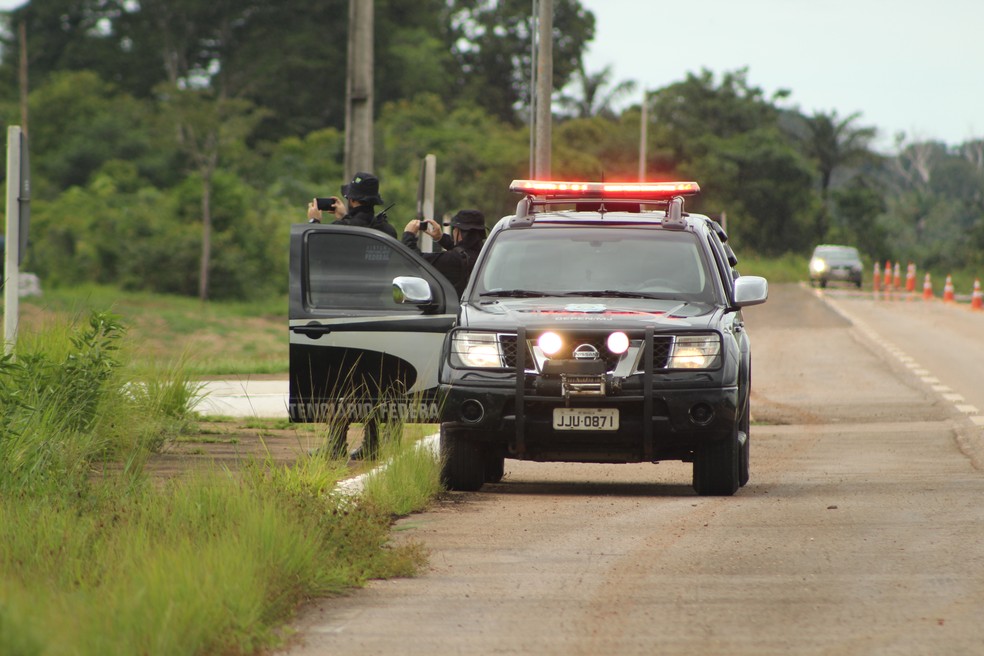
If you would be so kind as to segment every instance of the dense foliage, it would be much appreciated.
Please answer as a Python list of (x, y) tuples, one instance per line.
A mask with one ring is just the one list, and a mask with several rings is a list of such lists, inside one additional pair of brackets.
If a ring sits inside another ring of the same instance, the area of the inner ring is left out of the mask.
[[(343, 0), (140, 0), (35, 0), (9, 14), (0, 70), (0, 117), (19, 125), (17, 27), (25, 22), (30, 76), (29, 119), (35, 197), (28, 266), (52, 286), (88, 281), (213, 298), (242, 298), (280, 292), (286, 288), (286, 236), (290, 223), (303, 220), (306, 201), (314, 196), (337, 194), (342, 176), (348, 3)], [(925, 267), (973, 267), (984, 262), (984, 140), (955, 146), (898, 140), (894, 155), (873, 152), (874, 127), (861, 125), (861, 116), (819, 112), (808, 116), (788, 106), (788, 91), (768, 97), (750, 82), (747, 69), (718, 73), (702, 70), (647, 95), (649, 123), (646, 168), (648, 177), (697, 179), (705, 192), (691, 208), (725, 220), (738, 249), (765, 255), (808, 252), (817, 241), (854, 242), (872, 259), (915, 260)], [(494, 218), (511, 212), (517, 199), (506, 190), (510, 179), (528, 175), (529, 3), (524, 1), (424, 0), (415, 3), (375, 0), (376, 169), (392, 222), (399, 228), (414, 215), (420, 157), (433, 152), (438, 160), (437, 211), (473, 206)], [(633, 87), (610, 79), (612, 71), (585, 72), (582, 55), (594, 36), (594, 16), (575, 0), (555, 0), (555, 74), (554, 177), (636, 178), (639, 166), (640, 103), (617, 111), (612, 101)], [(203, 251), (210, 256), (208, 269), (200, 267)]]

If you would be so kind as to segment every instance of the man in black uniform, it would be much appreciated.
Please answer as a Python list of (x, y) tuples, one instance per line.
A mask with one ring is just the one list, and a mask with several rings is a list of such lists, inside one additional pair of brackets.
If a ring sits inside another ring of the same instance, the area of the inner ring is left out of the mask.
[[(376, 229), (396, 239), (396, 231), (386, 218), (385, 214), (376, 215), (373, 208), (377, 205), (382, 205), (383, 201), (379, 194), (379, 179), (367, 172), (357, 172), (350, 183), (341, 186), (341, 194), (348, 202), (349, 210), (345, 212), (345, 205), (336, 197), (332, 197), (334, 204), (333, 210), (335, 219), (331, 224), (346, 225)], [(364, 433), (362, 444), (349, 456), (354, 460), (378, 458), (379, 446), (379, 419), (370, 415), (363, 421)], [(328, 453), (333, 457), (340, 458), (347, 454), (347, 433), (351, 419), (334, 420), (329, 427), (330, 432), (327, 441)], [(308, 218), (310, 223), (321, 223), (324, 214), (317, 206), (317, 198), (308, 205)]]
[[(379, 179), (370, 173), (357, 172), (350, 183), (341, 186), (341, 194), (348, 202), (349, 208), (347, 212), (345, 205), (336, 197), (331, 197), (334, 202), (334, 215), (336, 219), (332, 224), (350, 225), (375, 229), (396, 238), (396, 232), (384, 214), (376, 215), (373, 208), (377, 205), (382, 205), (383, 201), (379, 194)], [(317, 206), (316, 198), (308, 206), (308, 222), (321, 223), (324, 214)]]
[(452, 230), (452, 235), (443, 234), (437, 222), (414, 220), (409, 222), (403, 231), (402, 242), (411, 249), (418, 252), (417, 236), (422, 227), (428, 235), (444, 248), (444, 252), (428, 253), (421, 253), (422, 257), (432, 265), (453, 284), (460, 297), (464, 290), (477, 257), (484, 243), (486, 226), (483, 213), (474, 209), (464, 209), (455, 214), (450, 223)]

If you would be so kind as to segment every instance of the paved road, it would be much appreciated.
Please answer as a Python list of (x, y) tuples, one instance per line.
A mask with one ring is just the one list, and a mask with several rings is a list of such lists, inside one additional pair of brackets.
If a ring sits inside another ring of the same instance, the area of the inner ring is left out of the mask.
[[(430, 550), (430, 568), (415, 579), (375, 582), (351, 595), (310, 604), (296, 621), (297, 638), (286, 654), (756, 654), (975, 654), (984, 651), (984, 478), (964, 451), (980, 441), (980, 430), (949, 400), (884, 346), (878, 334), (852, 325), (849, 315), (861, 312), (850, 299), (835, 299), (840, 313), (806, 287), (774, 285), (769, 303), (745, 312), (754, 347), (753, 383), (752, 478), (733, 498), (700, 498), (691, 492), (689, 464), (612, 466), (507, 462), (506, 479), (477, 493), (454, 493), (429, 512), (400, 521), (398, 539), (418, 540)], [(979, 350), (974, 340), (962, 349)]]
[(863, 335), (889, 353), (891, 357), (965, 414), (976, 426), (984, 426), (984, 388), (981, 384), (984, 367), (984, 312), (972, 310), (969, 304), (944, 303), (936, 299), (927, 302), (916, 296), (904, 295), (852, 294), (829, 290), (815, 293), (853, 323)]

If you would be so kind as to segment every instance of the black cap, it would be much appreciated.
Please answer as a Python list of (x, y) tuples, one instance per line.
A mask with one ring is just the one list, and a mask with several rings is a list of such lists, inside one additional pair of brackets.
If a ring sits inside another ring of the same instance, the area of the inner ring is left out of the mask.
[(370, 173), (364, 172), (357, 172), (350, 183), (342, 186), (341, 191), (342, 195), (346, 198), (368, 204), (375, 205), (382, 205), (384, 202), (379, 195), (379, 179)]
[(451, 226), (463, 231), (474, 230), (486, 230), (484, 217), (483, 213), (477, 210), (471, 209), (465, 209), (458, 212), (451, 218)]

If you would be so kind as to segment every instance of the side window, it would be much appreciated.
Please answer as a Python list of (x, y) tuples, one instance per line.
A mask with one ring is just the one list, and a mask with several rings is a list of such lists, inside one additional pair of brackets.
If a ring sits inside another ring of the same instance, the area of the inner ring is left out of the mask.
[(356, 234), (335, 234), (312, 232), (307, 234), (304, 246), (303, 286), (306, 306), (311, 309), (334, 310), (381, 311), (392, 313), (421, 314), (421, 308), (413, 305), (396, 303), (392, 296), (392, 281), (396, 276), (411, 275), (425, 278), (438, 293), (433, 277), (408, 256), (380, 239)]
[(723, 283), (730, 294), (734, 284), (734, 278), (737, 277), (737, 272), (730, 266), (725, 248), (717, 235), (714, 231), (708, 231), (707, 238), (713, 252), (716, 265), (720, 273)]

